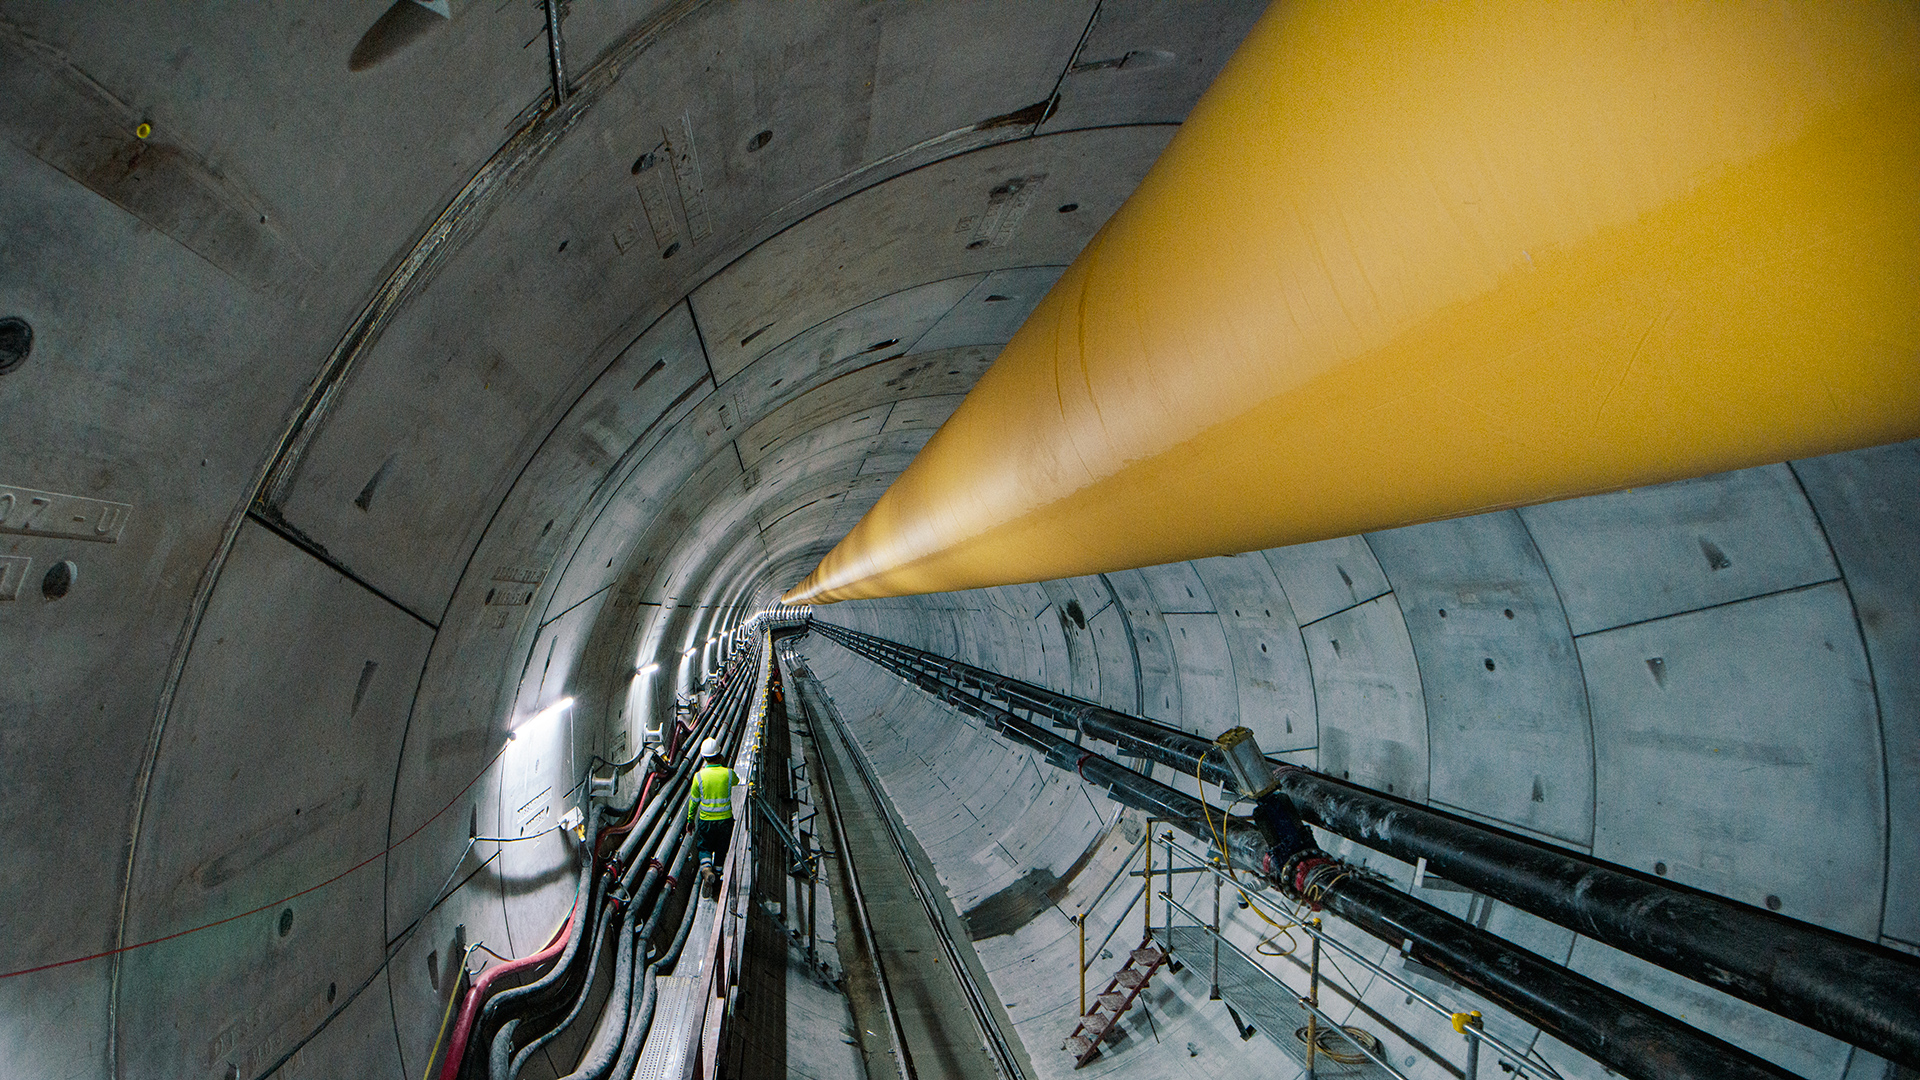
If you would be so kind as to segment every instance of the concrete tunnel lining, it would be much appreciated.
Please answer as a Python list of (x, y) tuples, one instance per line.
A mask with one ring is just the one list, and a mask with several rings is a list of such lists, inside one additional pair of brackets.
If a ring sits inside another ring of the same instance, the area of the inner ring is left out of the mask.
[[(773, 601), (847, 531), (1151, 162), (1260, 7), (1218, 2), (1196, 11), (1112, 1), (1008, 11), (797, 5), (575, 5), (566, 25), (577, 74), (626, 64), (411, 287), (342, 383), (272, 506), (303, 548), (246, 514), (344, 332), (547, 92), (535, 11), (473, 5), (388, 63), (348, 76), (344, 59), (382, 4), (303, 13), (7, 3), (0, 28), (10, 80), (37, 106), (0, 123), (0, 230), (24, 257), (0, 261), (0, 312), (32, 321), (34, 355), (0, 382), (6, 484), (131, 505), (127, 531), (112, 545), (7, 530), (0, 555), (28, 561), (19, 600), (0, 605), (4, 653), (0, 888), (15, 913), (0, 972), (81, 956), (212, 921), (306, 888), (432, 823), (378, 864), (280, 908), (171, 943), (0, 982), (0, 1052), (26, 1075), (252, 1075), (320, 1023), (426, 906), (473, 828), (498, 835), (556, 817), (586, 755), (632, 746), (670, 701), (683, 654)], [(1909, 443), (1409, 530), (1091, 578), (823, 609), (822, 616), (1206, 733), (1247, 722), (1270, 751), (1604, 855), (1864, 937), (1920, 947), (1920, 759), (1917, 454)], [(1096, 850), (1077, 882), (1098, 879), (1111, 810), (815, 636), (805, 647), (962, 909)], [(508, 846), (428, 921), (291, 1068), (417, 1076), (444, 1004), (454, 926), (516, 955), (543, 944), (572, 897), (558, 840)], [(1491, 926), (1811, 1076), (1878, 1077), (1860, 1054), (1501, 908)], [(84, 140), (128, 145), (113, 109), (75, 75), (142, 117), (265, 256), (243, 262), (193, 230), (192, 201), (140, 203), (75, 170)], [(1056, 909), (977, 945), (1035, 1061), (1070, 1027), (1069, 938)], [(1127, 1077), (1272, 1062), (1181, 982), (1158, 1007), (1183, 1036), (1141, 1034), (1096, 1068)], [(1038, 201), (984, 248), (966, 247), (999, 179), (1045, 174)], [(670, 162), (670, 228), (653, 225), (635, 158), (663, 143), (695, 147), (699, 174)], [(566, 692), (579, 700), (546, 745), (503, 748), (507, 728)], [(39, 575), (69, 557), (82, 571), (70, 596), (40, 600)], [(1177, 59), (1138, 70), (1076, 66), (1144, 46)], [(1441, 1042), (1378, 987), (1354, 988), (1371, 1008)], [(977, 128), (1049, 97), (1061, 104), (1039, 124)], [(641, 694), (630, 672), (651, 656), (662, 665)], [(317, 548), (392, 603), (313, 558)], [(1737, 736), (1738, 766), (1709, 756)], [(1545, 1050), (1570, 1078), (1586, 1063)], [(1658, 648), (1668, 684), (1638, 654)]]

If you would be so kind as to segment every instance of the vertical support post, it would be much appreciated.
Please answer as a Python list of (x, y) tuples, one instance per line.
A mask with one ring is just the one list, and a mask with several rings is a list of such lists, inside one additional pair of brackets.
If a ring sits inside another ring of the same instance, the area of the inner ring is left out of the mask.
[[(1318, 986), (1321, 946), (1318, 934), (1320, 921), (1317, 917), (1309, 920), (1313, 931), (1309, 934), (1312, 943), (1311, 949), (1308, 1002), (1318, 1009)], [(1306, 1060), (1305, 1080), (1317, 1080), (1315, 1071), (1318, 1031), (1318, 1015), (1310, 1010), (1307, 1019)]]
[(1165, 875), (1166, 885), (1166, 892), (1163, 897), (1167, 902), (1163, 905), (1164, 909), (1165, 936), (1161, 944), (1163, 949), (1170, 949), (1173, 905), (1171, 895), (1174, 878), (1173, 869), (1173, 834), (1167, 831), (1162, 838), (1168, 849), (1167, 871)]
[(565, 103), (569, 95), (569, 87), (565, 69), (563, 40), (561, 36), (561, 23), (560, 0), (545, 0), (544, 5), (549, 43), (550, 65), (556, 107)]
[(1221, 887), (1220, 878), (1213, 874), (1213, 925), (1211, 986), (1208, 1000), (1219, 1000), (1221, 996), (1218, 982), (1221, 923)]
[(1464, 1080), (1477, 1080), (1480, 1043), (1477, 1033), (1481, 1026), (1481, 1014), (1476, 1010), (1463, 1013), (1454, 1013), (1451, 1018), (1454, 1029), (1466, 1039), (1467, 1047), (1466, 1066), (1464, 1072)]
[(1086, 983), (1085, 974), (1087, 966), (1086, 957), (1086, 932), (1085, 927), (1086, 913), (1084, 912), (1073, 918), (1079, 931), (1079, 1011), (1081, 1016), (1085, 1016), (1088, 1011), (1085, 1002), (1086, 992)]
[(1152, 842), (1152, 830), (1158, 819), (1149, 817), (1146, 823), (1147, 841), (1144, 847), (1145, 864), (1143, 882), (1143, 942), (1152, 939), (1151, 915), (1151, 906), (1153, 871)]

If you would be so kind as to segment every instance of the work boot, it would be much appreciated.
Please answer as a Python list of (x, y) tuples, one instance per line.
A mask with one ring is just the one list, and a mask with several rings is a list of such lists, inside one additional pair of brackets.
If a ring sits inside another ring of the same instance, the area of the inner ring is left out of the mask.
[(719, 887), (719, 876), (711, 864), (703, 864), (701, 870), (703, 896), (709, 899), (717, 898)]

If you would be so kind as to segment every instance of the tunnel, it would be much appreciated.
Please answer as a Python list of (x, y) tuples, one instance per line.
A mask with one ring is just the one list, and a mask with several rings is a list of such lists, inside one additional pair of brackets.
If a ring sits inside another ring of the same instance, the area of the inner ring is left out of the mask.
[[(870, 999), (877, 965), (908, 1026), (941, 1014), (963, 1038), (913, 1053), (916, 1076), (1300, 1077), (1308, 1039), (1252, 1015), (1193, 955), (1166, 956), (1084, 1068), (1063, 1048), (1087, 1006), (1163, 919), (1193, 917), (1297, 997), (1323, 950), (1271, 923), (1279, 891), (1222, 875), (1226, 835), (1165, 841), (1164, 822), (1093, 776), (1103, 762), (1245, 816), (1224, 784), (1052, 725), (1071, 753), (1010, 737), (989, 684), (977, 706), (854, 645), (904, 646), (1204, 741), (1243, 728), (1270, 761), (1683, 890), (1910, 959), (1920, 943), (1920, 19), (1909, 4), (1725, 6), (1315, 3), (361, 0), (325, 5), (0, 1), (0, 642), (11, 659), (0, 697), (0, 1075), (26, 1077), (439, 1076), (463, 999), (488, 969), (558, 947), (580, 920), (599, 805), (643, 811), (649, 773), (703, 717), (738, 708), (756, 794), (768, 784), (823, 816), (755, 832), (746, 970), (776, 972), (717, 1000), (700, 1076), (905, 1076)], [(1059, 412), (1163, 472), (1150, 521), (1125, 492), (1089, 484), (939, 574), (801, 586), (903, 536), (1014, 485), (966, 454), (1036, 455), (1040, 428), (992, 401), (1057, 401), (1006, 375), (1005, 356), (1111, 328), (1191, 347), (1095, 424), (1062, 383)], [(1285, 295), (1341, 356), (1379, 356), (1367, 320), (1424, 328), (1397, 380), (1328, 377), (1263, 434), (1178, 428), (1171, 399), (1218, 415), (1245, 374), (1205, 368), (1263, 308), (1242, 285), (1285, 270), (1223, 174), (1169, 168), (1209, 111), (1222, 146), (1281, 146), (1331, 177), (1327, 202), (1290, 208), (1321, 275), (1377, 310)], [(1920, 1074), (1801, 1015), (1781, 1015), (1316, 824), (1312, 838), (1340, 866), (1799, 1078), (1884, 1080)], [(1386, 1059), (1321, 1058), (1319, 1076), (1460, 1077), (1475, 1024), (1492, 1036), (1477, 1075), (1614, 1076), (1590, 1053), (1329, 909), (1320, 1007)], [(1680, 127), (1480, 125), (1477, 100), (1396, 96), (1446, 57), (1502, 103), (1607, 74), (1600, 59), (1630, 47), (1699, 79), (1647, 94), (1652, 115), (1699, 113), (1715, 134), (1664, 188), (1606, 162), (1687, 157)], [(1237, 121), (1218, 90), (1264, 33), (1318, 94), (1288, 104), (1337, 135), (1374, 116), (1380, 161)], [(687, 956), (739, 957), (662, 847), (660, 896), (686, 896)], [(1741, 109), (1779, 87), (1824, 158), (1811, 167)], [(591, 1014), (524, 1062), (525, 1077), (571, 1075), (593, 1037)], [(1133, 305), (1088, 328), (1085, 275), (1124, 264)], [(1538, 138), (1597, 168), (1501, 170), (1503, 140)], [(1542, 247), (1487, 223), (1502, 204), (1573, 232)], [(1152, 198), (1221, 231), (1128, 227)], [(1684, 387), (1726, 411), (1692, 424), (1655, 408)], [(1403, 187), (1440, 206), (1430, 228), (1387, 221)], [(786, 830), (820, 868), (814, 905), (785, 863)], [(855, 845), (894, 845), (897, 864), (848, 881)], [(1751, 19), (1768, 49), (1723, 37), (1715, 19)], [(1578, 375), (1529, 390), (1530, 363)], [(1416, 316), (1394, 306), (1424, 289), (1444, 299)], [(579, 1000), (607, 1000), (612, 959)], [(1557, 465), (1567, 445), (1607, 467)]]

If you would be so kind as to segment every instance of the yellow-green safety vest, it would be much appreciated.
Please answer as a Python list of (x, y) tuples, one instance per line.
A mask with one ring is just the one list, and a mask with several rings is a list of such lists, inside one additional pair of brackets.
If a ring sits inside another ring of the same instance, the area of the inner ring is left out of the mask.
[(739, 779), (731, 768), (724, 766), (707, 766), (696, 772), (689, 802), (689, 818), (696, 816), (701, 820), (725, 820), (731, 818), (731, 787)]

